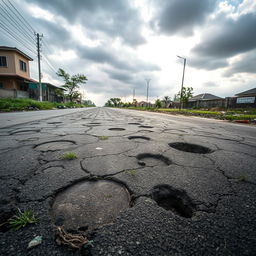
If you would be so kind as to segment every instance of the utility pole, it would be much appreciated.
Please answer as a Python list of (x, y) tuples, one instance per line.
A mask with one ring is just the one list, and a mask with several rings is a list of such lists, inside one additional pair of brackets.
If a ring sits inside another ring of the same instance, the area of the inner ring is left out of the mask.
[(181, 88), (180, 99), (180, 103), (179, 110), (181, 110), (182, 104), (183, 90), (184, 77), (185, 71), (186, 62), (186, 58), (180, 57), (182, 56), (176, 56), (179, 58), (183, 59), (184, 63), (183, 69), (182, 82)]
[(36, 34), (37, 42), (37, 49), (38, 65), (39, 81), (39, 101), (42, 101), (43, 100), (42, 93), (41, 75), (41, 65), (40, 60), (41, 62), (41, 58), (40, 51), (41, 53), (40, 47), (41, 49), (41, 43), (40, 43), (42, 39), (43, 35), (39, 35), (39, 33)]
[(149, 97), (149, 83), (151, 79), (145, 79), (145, 80), (147, 84), (147, 98), (146, 102), (147, 100), (147, 104), (149, 107), (148, 95)]

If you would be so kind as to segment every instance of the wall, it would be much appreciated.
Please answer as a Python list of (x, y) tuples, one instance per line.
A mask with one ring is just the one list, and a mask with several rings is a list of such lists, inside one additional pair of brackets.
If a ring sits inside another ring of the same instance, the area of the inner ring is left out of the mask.
[(19, 89), (18, 83), (17, 82), (15, 78), (12, 78), (0, 77), (0, 82), (4, 84), (3, 85), (4, 89), (17, 89), (15, 90)]
[(4, 89), (0, 89), (0, 98), (14, 98), (15, 96), (15, 90), (7, 89), (9, 90)]
[(6, 56), (7, 58), (7, 67), (0, 67), (0, 74), (15, 74), (15, 59), (14, 52), (10, 51), (0, 50), (0, 56)]
[[(15, 70), (16, 74), (22, 77), (26, 78), (30, 78), (29, 61), (24, 57), (20, 54), (16, 52), (15, 52), (14, 56), (15, 60)], [(20, 65), (19, 61), (21, 60), (26, 63), (26, 72), (20, 70)]]

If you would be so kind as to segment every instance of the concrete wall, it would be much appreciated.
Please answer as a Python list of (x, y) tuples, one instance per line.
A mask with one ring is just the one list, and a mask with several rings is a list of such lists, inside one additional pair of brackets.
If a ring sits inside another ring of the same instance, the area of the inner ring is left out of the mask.
[(14, 98), (15, 96), (15, 90), (7, 89), (0, 89), (0, 98)]

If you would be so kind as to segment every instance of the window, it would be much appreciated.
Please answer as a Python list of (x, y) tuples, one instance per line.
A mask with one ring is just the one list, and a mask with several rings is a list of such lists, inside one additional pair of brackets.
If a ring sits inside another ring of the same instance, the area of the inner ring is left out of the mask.
[(26, 72), (26, 63), (21, 60), (19, 61), (20, 65), (20, 70)]
[(0, 89), (3, 89), (3, 82), (0, 82)]
[(7, 61), (6, 56), (0, 56), (0, 67), (7, 67)]

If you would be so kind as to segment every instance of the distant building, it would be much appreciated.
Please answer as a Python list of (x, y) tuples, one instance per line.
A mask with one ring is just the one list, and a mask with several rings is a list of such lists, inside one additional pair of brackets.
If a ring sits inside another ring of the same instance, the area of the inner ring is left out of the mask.
[[(29, 61), (33, 61), (33, 59), (18, 49), (14, 47), (0, 46), (0, 98), (30, 98), (38, 100), (39, 96), (39, 83), (35, 80), (30, 77), (30, 72)], [(63, 101), (63, 98), (59, 96), (56, 92), (57, 89), (64, 90), (63, 88), (60, 88), (49, 83), (42, 83), (43, 100), (52, 102), (56, 101), (58, 102)]]
[(204, 93), (191, 97), (189, 100), (187, 106), (189, 108), (210, 108), (219, 107), (223, 107), (223, 101), (224, 99), (218, 96), (208, 93)]

